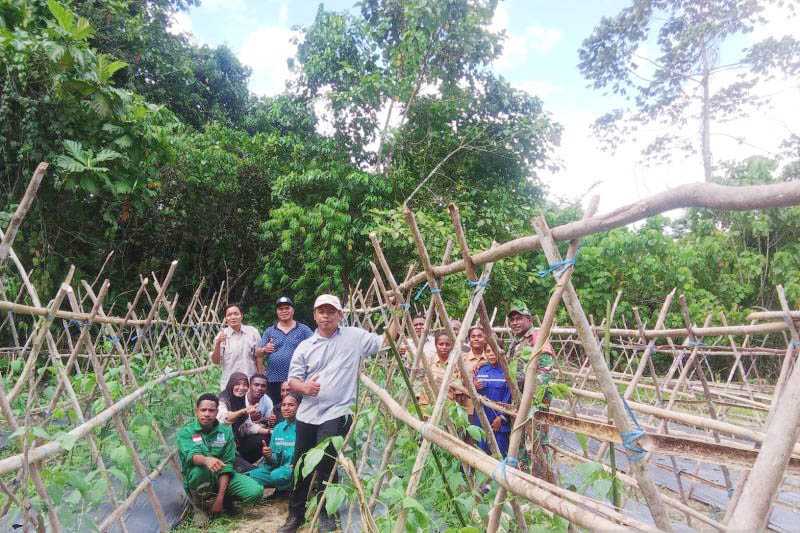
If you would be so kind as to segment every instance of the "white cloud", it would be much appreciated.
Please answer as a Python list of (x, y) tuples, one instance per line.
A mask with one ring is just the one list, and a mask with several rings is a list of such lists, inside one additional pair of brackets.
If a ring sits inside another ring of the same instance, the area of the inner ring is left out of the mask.
[(187, 12), (182, 11), (173, 14), (169, 26), (167, 27), (167, 31), (172, 34), (176, 35), (184, 33), (192, 33), (192, 23), (191, 18)]
[[(605, 212), (679, 185), (704, 181), (702, 163), (699, 153), (699, 123), (691, 122), (683, 128), (674, 127), (665, 129), (654, 124), (646, 128), (612, 153), (601, 150), (591, 131), (590, 126), (596, 115), (587, 111), (564, 109), (555, 109), (554, 116), (564, 127), (561, 145), (556, 151), (556, 156), (563, 168), (559, 171), (540, 173), (542, 180), (548, 185), (553, 196), (568, 199), (582, 199), (593, 184), (599, 183), (592, 192), (599, 194), (601, 199), (600, 211)], [(749, 115), (723, 123), (712, 123), (711, 138), (714, 163), (718, 164), (726, 161), (741, 161), (752, 156), (776, 156), (781, 142), (791, 134), (800, 132), (800, 114), (796, 113), (796, 103), (800, 97), (800, 88), (795, 80), (783, 79), (760, 85), (758, 94), (769, 95), (769, 105)], [(642, 161), (641, 151), (656, 133), (671, 133), (688, 137), (698, 153), (687, 155), (675, 153), (672, 161), (661, 164), (647, 164)]]
[(507, 33), (507, 37), (503, 44), (503, 51), (496, 63), (497, 70), (501, 72), (508, 72), (517, 66), (525, 64), (533, 52), (543, 56), (550, 53), (562, 37), (561, 30), (554, 28), (550, 28), (535, 24), (527, 26), (520, 32), (512, 32), (509, 27), (510, 15), (506, 4), (500, 4), (495, 11), (493, 19), (488, 29), (497, 32), (505, 30)]
[(525, 80), (518, 82), (512, 82), (512, 86), (517, 89), (522, 90), (532, 95), (542, 98), (552, 95), (558, 91), (558, 86), (551, 82), (544, 80), (539, 80), (531, 79), (529, 80)]
[(278, 17), (278, 24), (282, 26), (288, 26), (289, 11), (289, 7), (287, 2), (282, 2), (279, 8)]
[(211, 11), (225, 10), (228, 11), (241, 11), (245, 9), (245, 0), (203, 0), (201, 4), (201, 8)]
[(771, 37), (779, 38), (788, 35), (800, 38), (800, 18), (796, 10), (792, 11), (788, 7), (782, 7), (774, 4), (770, 4), (766, 6), (763, 14), (766, 22), (755, 26), (751, 36), (753, 42), (760, 41), (766, 38)]
[(296, 45), (291, 42), (294, 33), (286, 28), (275, 26), (264, 26), (250, 33), (245, 39), (239, 50), (238, 55), (241, 61), (252, 68), (252, 73), (250, 81), (250, 90), (259, 95), (272, 95), (281, 92), (292, 75), (287, 64), (287, 59), (294, 56), (296, 51)]

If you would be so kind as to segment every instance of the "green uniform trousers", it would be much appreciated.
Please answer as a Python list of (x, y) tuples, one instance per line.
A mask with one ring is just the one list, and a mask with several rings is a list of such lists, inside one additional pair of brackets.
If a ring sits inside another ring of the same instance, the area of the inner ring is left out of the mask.
[[(263, 492), (263, 487), (256, 481), (245, 475), (233, 472), (226, 491), (226, 496), (230, 496), (246, 503), (256, 503), (262, 498)], [(188, 490), (197, 492), (201, 494), (214, 495), (218, 490), (218, 482), (219, 474), (213, 473), (205, 467), (201, 466), (194, 466), (185, 475), (185, 484)]]
[(254, 469), (247, 472), (246, 475), (255, 480), (265, 487), (271, 487), (280, 490), (285, 490), (291, 488), (292, 484), (292, 469), (291, 465), (273, 466), (263, 463)]

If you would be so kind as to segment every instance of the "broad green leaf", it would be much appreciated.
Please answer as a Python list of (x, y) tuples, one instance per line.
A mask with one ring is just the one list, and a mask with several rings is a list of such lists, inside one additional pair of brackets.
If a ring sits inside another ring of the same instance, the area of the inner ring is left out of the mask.
[(59, 443), (61, 447), (68, 451), (72, 450), (79, 437), (75, 435), (68, 433), (61, 433), (54, 438)]
[(328, 485), (325, 490), (325, 510), (330, 515), (334, 515), (345, 501), (347, 494), (343, 487), (336, 485)]
[(67, 7), (55, 0), (48, 0), (47, 5), (50, 12), (56, 20), (61, 28), (71, 34), (74, 29), (74, 24), (75, 16)]
[(303, 478), (307, 477), (317, 466), (324, 456), (324, 449), (318, 448), (313, 448), (306, 453), (303, 459), (302, 468), (302, 474)]
[(466, 429), (467, 432), (474, 440), (479, 441), (483, 439), (484, 433), (482, 428), (474, 425), (469, 425)]
[(612, 485), (611, 479), (603, 478), (595, 481), (592, 485), (592, 487), (596, 494), (601, 497), (606, 497), (609, 495)]

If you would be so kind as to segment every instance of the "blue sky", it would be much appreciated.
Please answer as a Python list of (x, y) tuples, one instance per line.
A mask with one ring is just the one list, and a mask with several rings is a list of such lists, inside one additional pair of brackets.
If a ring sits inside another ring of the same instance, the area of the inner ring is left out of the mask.
[[(517, 87), (541, 97), (547, 110), (564, 126), (564, 137), (555, 157), (563, 166), (557, 173), (539, 173), (553, 196), (568, 199), (583, 199), (590, 187), (601, 196), (601, 211), (607, 211), (680, 184), (702, 180), (702, 167), (697, 157), (678, 157), (667, 163), (653, 167), (641, 161), (640, 152), (647, 139), (632, 139), (613, 154), (602, 150), (591, 134), (590, 125), (600, 114), (620, 105), (620, 100), (589, 88), (577, 68), (579, 46), (603, 16), (611, 16), (630, 3), (623, 0), (501, 0), (492, 27), (508, 32), (504, 52), (493, 68)], [(226, 43), (253, 72), (250, 87), (256, 94), (274, 94), (281, 91), (289, 74), (285, 60), (293, 54), (292, 27), (310, 25), (321, 2), (314, 0), (203, 0), (201, 5), (176, 17), (174, 30), (191, 32), (196, 42), (214, 46)], [(797, 80), (778, 80), (763, 89), (773, 95), (771, 107), (755, 116), (714, 126), (714, 155), (720, 160), (775, 153), (782, 139), (790, 133), (800, 134), (800, 115), (796, 110), (800, 95)], [(767, 12), (769, 23), (755, 34), (754, 38), (791, 33), (800, 38), (800, 21), (789, 20), (780, 13)], [(329, 0), (323, 3), (328, 10), (355, 10), (355, 1)], [(732, 141), (733, 137), (747, 138), (747, 145)], [(642, 54), (656, 54), (653, 46), (642, 50)], [(654, 124), (651, 134), (664, 133)]]

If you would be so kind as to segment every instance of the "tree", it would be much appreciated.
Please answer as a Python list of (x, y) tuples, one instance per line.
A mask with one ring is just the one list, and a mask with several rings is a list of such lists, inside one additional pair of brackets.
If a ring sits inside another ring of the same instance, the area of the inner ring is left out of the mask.
[[(614, 17), (604, 17), (580, 48), (580, 70), (596, 89), (605, 89), (622, 96), (629, 102), (629, 108), (615, 109), (597, 120), (595, 129), (613, 146), (636, 131), (638, 127), (655, 122), (674, 130), (686, 130), (687, 124), (698, 123), (700, 136), (696, 139), (671, 132), (658, 136), (644, 149), (644, 156), (654, 158), (669, 158), (673, 150), (695, 152), (695, 146), (700, 146), (705, 180), (711, 181), (714, 169), (712, 147), (713, 122), (740, 116), (762, 103), (755, 89), (765, 80), (779, 72), (792, 73), (798, 70), (797, 52), (800, 45), (793, 37), (767, 38), (737, 52), (733, 49), (741, 37), (751, 34), (758, 25), (764, 23), (764, 11), (769, 6), (783, 9), (787, 16), (794, 14), (794, 5), (777, 0), (633, 0), (631, 4)], [(655, 38), (659, 51), (657, 57), (650, 57), (644, 50)]]
[(199, 0), (124, 0), (113, 2), (99, 2), (92, 0), (80, 0), (73, 3), (76, 12), (86, 17), (96, 30), (90, 42), (98, 51), (120, 58), (130, 66), (116, 76), (115, 80), (120, 86), (142, 95), (149, 102), (166, 106), (184, 122), (199, 130), (212, 119), (232, 126), (241, 126), (248, 109), (250, 96), (247, 85), (251, 71), (225, 46), (213, 47), (192, 45), (185, 35), (175, 35), (169, 31), (172, 16), (177, 12), (198, 4)]

